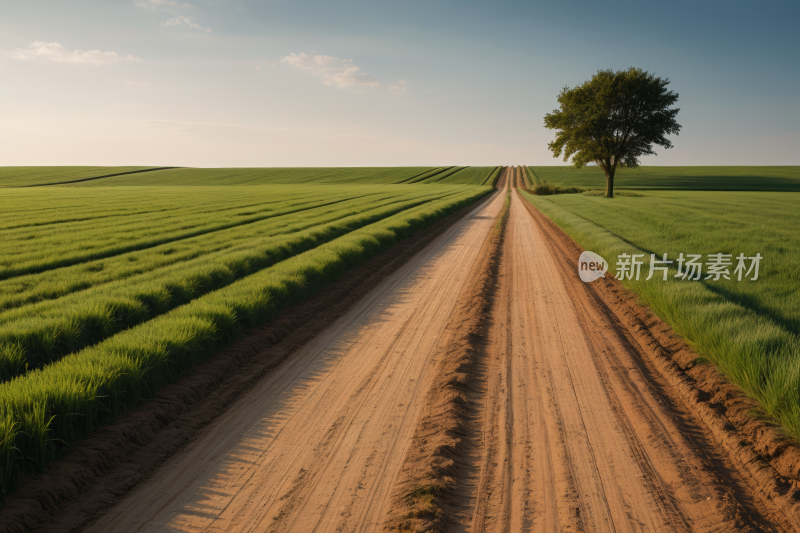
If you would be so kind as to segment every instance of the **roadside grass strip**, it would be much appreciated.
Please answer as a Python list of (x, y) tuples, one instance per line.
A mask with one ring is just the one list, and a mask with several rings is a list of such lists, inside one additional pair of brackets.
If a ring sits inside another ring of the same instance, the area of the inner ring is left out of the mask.
[[(800, 191), (800, 166), (694, 166), (690, 167), (643, 166), (637, 169), (618, 169), (614, 179), (615, 189), (656, 190), (699, 190), (762, 191)], [(606, 189), (606, 179), (601, 169), (595, 166), (589, 166), (579, 169), (569, 166), (533, 166), (528, 168), (534, 185), (538, 183), (549, 183), (563, 188), (574, 187), (585, 189)]]
[[(610, 199), (586, 195), (535, 196), (522, 193), (525, 198), (557, 224), (586, 250), (600, 254), (609, 264), (609, 275), (613, 275), (619, 254), (645, 253), (646, 262), (639, 280), (626, 280), (622, 282), (701, 354), (700, 364), (710, 361), (761, 405), (765, 413), (796, 438), (800, 438), (800, 300), (797, 296), (800, 285), (800, 232), (800, 195), (794, 193), (692, 192), (686, 191), (660, 192), (652, 191), (639, 196)], [(763, 256), (758, 280), (706, 280), (705, 270), (700, 281), (675, 279), (676, 269), (673, 262), (665, 282), (660, 271), (648, 282), (646, 267), (653, 253), (660, 260), (664, 252), (673, 261), (681, 254), (739, 254)]]
[(184, 305), (110, 337), (100, 343), (64, 357), (51, 364), (0, 384), (0, 476), (4, 496), (13, 492), (25, 476), (39, 471), (86, 434), (110, 422), (127, 410), (154, 396), (161, 387), (178, 379), (223, 346), (278, 315), (282, 310), (315, 294), (347, 271), (442, 217), (476, 201), (492, 189), (482, 187), (449, 187), (450, 195), (405, 209), (237, 280), (221, 289), (210, 292)]

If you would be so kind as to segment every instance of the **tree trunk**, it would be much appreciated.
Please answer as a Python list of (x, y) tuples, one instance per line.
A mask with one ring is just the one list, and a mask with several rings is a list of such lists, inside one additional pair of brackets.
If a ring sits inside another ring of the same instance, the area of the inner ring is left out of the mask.
[(610, 198), (614, 198), (613, 191), (614, 177), (615, 171), (611, 170), (605, 172), (607, 180), (607, 186), (606, 190), (605, 197)]

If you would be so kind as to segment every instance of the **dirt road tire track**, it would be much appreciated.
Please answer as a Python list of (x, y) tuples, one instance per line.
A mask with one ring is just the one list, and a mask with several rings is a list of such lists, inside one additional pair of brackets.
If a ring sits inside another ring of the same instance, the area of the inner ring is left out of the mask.
[[(460, 296), (446, 327), (446, 333), (434, 357), (436, 362), (432, 369), (433, 383), (426, 396), (423, 410), (403, 464), (402, 470), (392, 491), (392, 500), (384, 528), (388, 531), (447, 531), (452, 521), (452, 514), (457, 511), (448, 503), (458, 500), (457, 491), (464, 456), (479, 452), (480, 443), (471, 438), (469, 424), (476, 412), (473, 406), (482, 392), (475, 387), (476, 375), (480, 373), (482, 346), (490, 317), (490, 306), (497, 284), (497, 274), (503, 242), (504, 228), (510, 206), (506, 203), (475, 261), (467, 280), (466, 289)], [(506, 168), (500, 178), (498, 188), (507, 192), (516, 179), (513, 168)]]
[(418, 252), (478, 207), (491, 200), (487, 197), (436, 222), (347, 273), (329, 287), (307, 301), (291, 308), (269, 323), (256, 329), (195, 369), (193, 373), (160, 391), (154, 399), (128, 413), (112, 424), (83, 439), (65, 455), (51, 464), (44, 474), (30, 478), (18, 492), (7, 500), (6, 506), (0, 512), (0, 530), (11, 533), (22, 533), (36, 530), (69, 531), (77, 529), (108, 509), (115, 501), (143, 481), (170, 457), (181, 450), (202, 429), (267, 373), (352, 307), (370, 290), (406, 263)]

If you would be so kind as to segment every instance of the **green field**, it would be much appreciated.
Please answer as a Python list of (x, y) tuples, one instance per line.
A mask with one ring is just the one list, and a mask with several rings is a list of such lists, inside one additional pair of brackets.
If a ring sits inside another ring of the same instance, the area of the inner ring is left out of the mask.
[[(67, 184), (76, 187), (162, 186), (242, 185), (291, 184), (311, 183), (332, 185), (355, 184), (413, 184), (418, 183), (433, 184), (491, 185), (492, 180), (499, 174), (500, 167), (360, 167), (352, 168), (343, 167), (339, 168), (221, 168), (215, 169), (181, 168), (159, 169)], [(0, 183), (6, 186), (33, 185), (39, 183), (55, 183), (79, 178), (70, 176), (84, 175), (75, 170), (71, 175), (68, 167), (59, 171), (56, 177), (49, 177), (45, 167), (36, 167), (26, 173), (23, 167), (0, 167)], [(116, 167), (109, 167), (107, 173), (120, 172)], [(91, 166), (84, 172), (90, 174)]]
[(124, 173), (137, 173), (155, 168), (157, 167), (126, 166), (128, 167), (0, 167), (0, 187), (22, 187), (62, 183), (80, 180), (84, 180)]
[[(762, 167), (744, 166), (714, 166), (674, 167), (644, 166), (637, 169), (619, 169), (614, 177), (615, 189), (652, 190), (672, 190), (676, 189), (691, 190), (781, 191), (800, 191), (800, 166), (766, 166)], [(569, 166), (533, 166), (529, 168), (534, 184), (544, 182), (564, 188), (569, 187), (576, 187), (584, 189), (606, 189), (606, 180), (602, 171), (596, 165), (579, 169)]]
[(367, 167), (349, 168), (340, 168), (176, 168), (143, 173), (119, 176), (76, 184), (87, 187), (128, 186), (156, 186), (239, 185), (292, 184), (316, 183), (321, 184), (397, 184), (407, 182), (433, 169), (432, 167), (389, 167), (375, 168)]
[[(493, 189), (475, 184), (491, 183), (500, 167), (390, 168), (384, 169), (340, 169), (244, 170), (186, 169), (160, 170), (53, 187), (8, 188), (0, 191), (5, 210), (0, 215), (0, 232), (5, 251), (0, 266), (0, 471), (4, 495), (10, 493), (26, 475), (38, 471), (84, 435), (105, 424), (174, 381), (229, 342), (324, 288), (341, 274), (443, 216), (472, 203)], [(146, 184), (138, 180), (153, 180), (159, 173), (170, 178)], [(401, 184), (421, 175), (420, 184)]]
[(0, 167), (0, 188), (27, 187), (43, 185), (61, 185), (77, 187), (166, 186), (300, 184), (306, 183), (325, 184), (384, 184), (439, 183), (473, 185), (490, 185), (502, 167), (375, 167), (303, 168), (219, 168), (215, 169), (140, 167)]
[[(598, 253), (609, 262), (609, 274), (614, 275), (619, 254), (645, 254), (645, 268), (649, 263), (651, 253), (674, 260), (681, 254), (702, 254), (705, 262), (708, 254), (732, 254), (731, 279), (707, 280), (705, 270), (699, 282), (675, 279), (676, 269), (670, 269), (667, 282), (658, 271), (649, 282), (645, 280), (650, 271), (644, 269), (640, 280), (627, 280), (622, 283), (638, 294), (654, 311), (692, 344), (700, 354), (718, 366), (728, 377), (761, 403), (765, 411), (796, 437), (800, 437), (800, 284), (800, 193), (751, 192), (649, 191), (612, 199), (584, 194), (535, 196), (523, 193), (526, 198), (561, 227), (585, 249)], [(734, 272), (740, 252), (749, 258), (760, 252), (762, 257), (758, 279), (738, 281)]]

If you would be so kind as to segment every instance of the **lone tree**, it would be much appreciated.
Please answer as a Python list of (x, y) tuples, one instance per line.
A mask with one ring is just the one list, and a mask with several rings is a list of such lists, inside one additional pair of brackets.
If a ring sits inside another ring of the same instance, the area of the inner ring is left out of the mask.
[(680, 109), (669, 109), (678, 100), (678, 94), (667, 90), (668, 79), (663, 80), (641, 69), (631, 68), (624, 71), (601, 70), (588, 81), (571, 89), (565, 87), (557, 98), (561, 108), (545, 116), (545, 127), (557, 130), (556, 139), (547, 145), (557, 158), (562, 155), (565, 162), (572, 156), (572, 162), (577, 169), (591, 162), (596, 163), (604, 172), (607, 180), (606, 197), (613, 197), (614, 175), (618, 167), (637, 168), (642, 155), (655, 155), (653, 144), (669, 149), (674, 145), (665, 136), (678, 133), (681, 127), (675, 119)]

